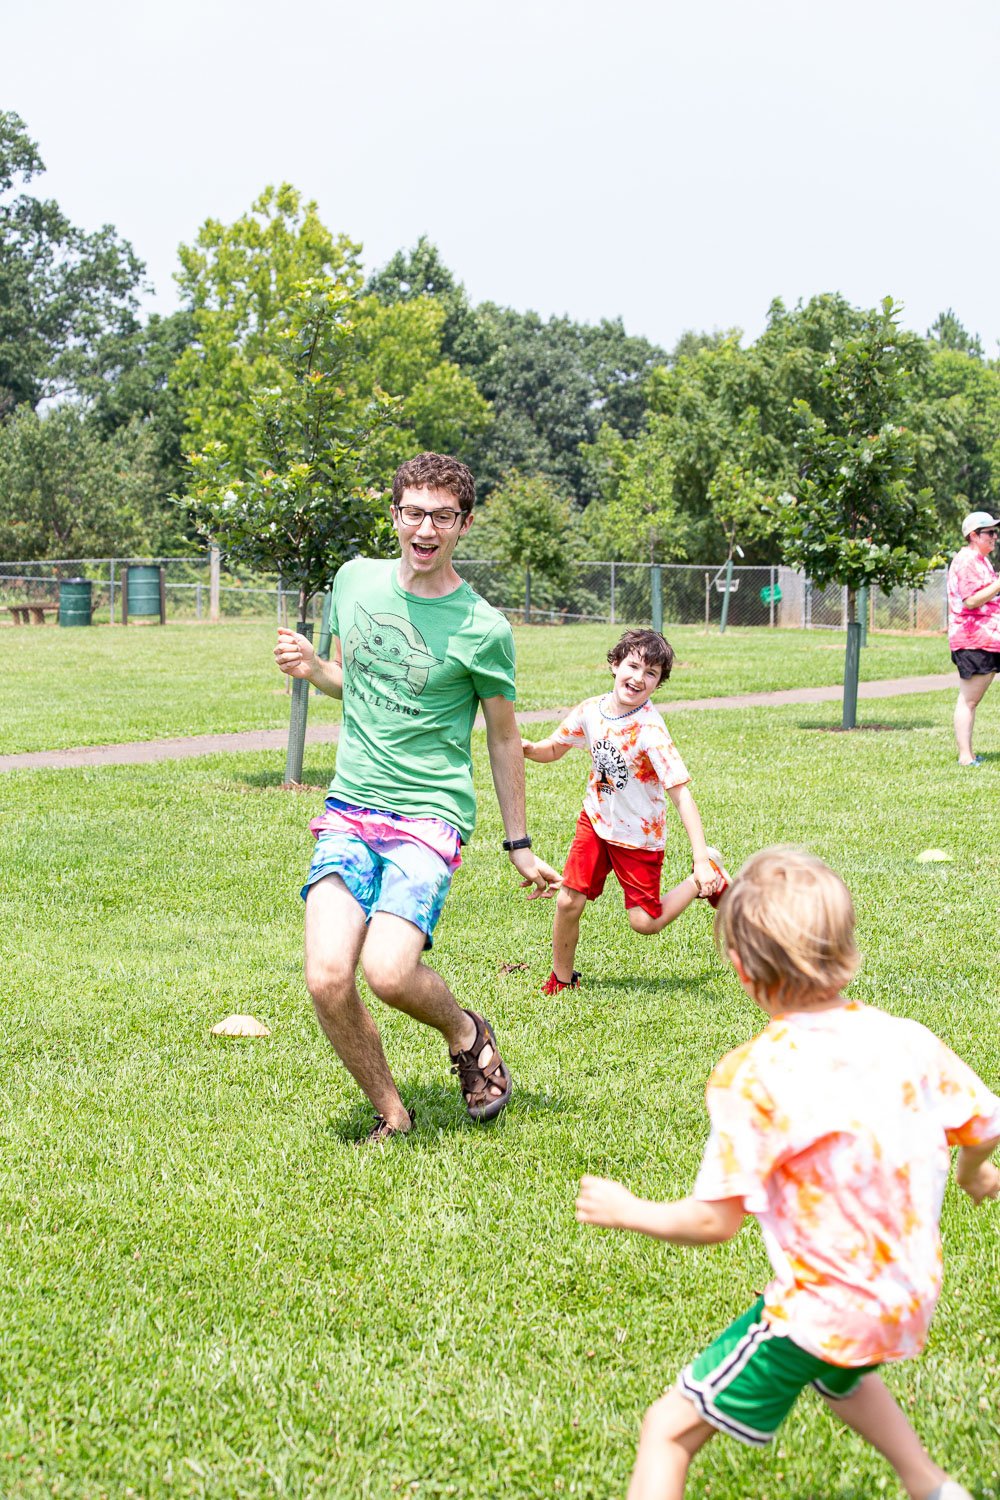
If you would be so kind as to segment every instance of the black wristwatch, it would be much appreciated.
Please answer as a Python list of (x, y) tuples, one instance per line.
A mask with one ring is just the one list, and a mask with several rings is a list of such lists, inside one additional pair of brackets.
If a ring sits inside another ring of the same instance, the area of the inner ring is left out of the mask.
[(502, 842), (503, 851), (510, 852), (533, 847), (530, 836), (524, 836), (524, 837), (512, 840), (506, 839)]

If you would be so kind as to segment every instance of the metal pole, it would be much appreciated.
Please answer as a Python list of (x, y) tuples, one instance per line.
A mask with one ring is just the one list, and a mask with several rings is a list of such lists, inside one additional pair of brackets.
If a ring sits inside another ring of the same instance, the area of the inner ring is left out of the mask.
[(861, 624), (857, 621), (850, 621), (847, 628), (842, 724), (843, 729), (853, 729), (856, 725), (861, 638)]
[(110, 561), (109, 582), (109, 623), (114, 626), (115, 620), (115, 602), (114, 598), (115, 584), (115, 563), (113, 559)]
[(615, 562), (612, 560), (610, 564), (610, 622), (613, 626), (616, 622), (616, 571)]
[(530, 569), (527, 565), (525, 568), (525, 591), (524, 614), (524, 623), (526, 624), (530, 622), (531, 602), (531, 580)]
[(710, 627), (711, 601), (711, 580), (710, 575), (707, 571), (704, 576), (705, 580), (705, 630), (708, 631)]
[(724, 584), (725, 591), (723, 598), (720, 622), (720, 635), (725, 633), (728, 621), (729, 604), (733, 575), (733, 558), (731, 554), (727, 560)]
[(662, 580), (661, 566), (654, 564), (651, 568), (651, 606), (652, 630), (662, 634), (663, 622)]
[(202, 585), (200, 581), (195, 584), (196, 592), (196, 618), (199, 622), (202, 617)]
[[(304, 679), (294, 679), (292, 685), (292, 695), (285, 775), (285, 784), (301, 783), (308, 705), (309, 683)], [(296, 628), (299, 633), (311, 640), (313, 628), (311, 621), (299, 621)]]
[(219, 622), (220, 614), (220, 549), (213, 545), (210, 549), (210, 593), (209, 614), (210, 622), (214, 624)]
[(773, 565), (770, 569), (770, 591), (769, 614), (769, 626), (774, 628), (775, 622), (775, 602), (776, 580), (776, 570)]

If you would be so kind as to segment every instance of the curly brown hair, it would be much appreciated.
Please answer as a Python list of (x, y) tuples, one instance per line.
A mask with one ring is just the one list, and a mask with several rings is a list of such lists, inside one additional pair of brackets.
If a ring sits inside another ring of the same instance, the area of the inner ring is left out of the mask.
[(626, 632), (608, 653), (607, 660), (613, 670), (633, 652), (640, 656), (648, 666), (660, 668), (660, 683), (669, 678), (674, 660), (674, 651), (664, 637), (655, 631), (634, 629)]
[(440, 489), (452, 495), (463, 513), (470, 513), (475, 505), (476, 489), (474, 476), (466, 465), (453, 457), (430, 452), (424, 452), (402, 464), (395, 473), (392, 486), (392, 500), (397, 506), (401, 503), (403, 492), (408, 489)]

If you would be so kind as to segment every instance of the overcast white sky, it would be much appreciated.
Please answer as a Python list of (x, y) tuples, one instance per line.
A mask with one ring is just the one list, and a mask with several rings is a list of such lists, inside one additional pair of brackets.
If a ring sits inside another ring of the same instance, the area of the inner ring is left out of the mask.
[(175, 307), (176, 250), (208, 216), (236, 219), (266, 184), (286, 179), (316, 201), (328, 226), (362, 241), (369, 270), (426, 232), (474, 298), (590, 321), (621, 315), (628, 330), (671, 346), (683, 330), (738, 326), (754, 338), (775, 295), (789, 302), (832, 289), (865, 306), (890, 293), (906, 304), (905, 321), (920, 332), (949, 304), (995, 355), (1000, 341), (998, 49), (1000, 6), (990, 0), (616, 0), (326, 0), (159, 0), (50, 0), (34, 6), (3, 0), (0, 105), (22, 115), (50, 170), (35, 185), (86, 229), (112, 222), (146, 262), (160, 311)]

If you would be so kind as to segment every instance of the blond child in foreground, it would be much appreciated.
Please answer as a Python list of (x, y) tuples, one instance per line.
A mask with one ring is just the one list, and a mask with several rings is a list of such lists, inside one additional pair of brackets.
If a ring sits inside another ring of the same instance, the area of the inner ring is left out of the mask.
[(852, 901), (840, 878), (817, 858), (793, 849), (773, 848), (754, 855), (735, 880), (716, 916), (716, 936), (747, 992), (771, 1019), (762, 1034), (722, 1059), (706, 1089), (712, 1130), (691, 1196), (672, 1204), (643, 1201), (615, 1182), (584, 1176), (575, 1210), (581, 1223), (628, 1229), (679, 1244), (711, 1244), (733, 1238), (748, 1213), (759, 1219), (774, 1274), (762, 1297), (684, 1369), (675, 1388), (652, 1405), (643, 1424), (628, 1500), (680, 1500), (690, 1459), (719, 1430), (757, 1446), (768, 1443), (805, 1385), (813, 1384), (839, 1416), (888, 1458), (912, 1500), (972, 1500), (933, 1462), (876, 1371), (881, 1362), (914, 1357), (922, 1350), (941, 1285), (940, 1208), (953, 1145), (959, 1147), (955, 1180), (977, 1204), (1000, 1193), (1000, 1172), (988, 1159), (1000, 1142), (1000, 1100), (925, 1027), (846, 999), (841, 992), (858, 968)]

